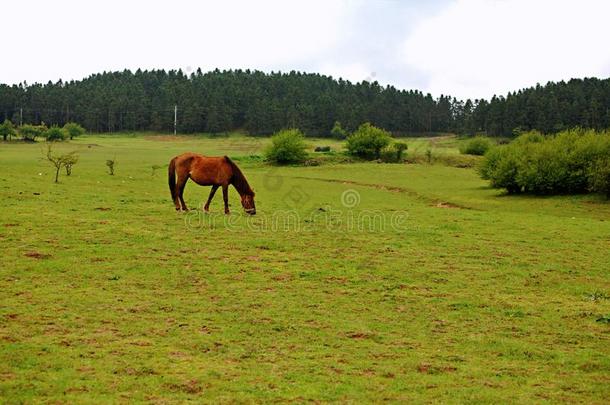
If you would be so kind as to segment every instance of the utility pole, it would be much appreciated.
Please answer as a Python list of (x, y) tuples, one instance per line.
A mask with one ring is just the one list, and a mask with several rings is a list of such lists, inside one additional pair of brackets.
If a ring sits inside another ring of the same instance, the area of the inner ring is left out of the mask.
[(23, 110), (24, 109), (20, 108), (20, 126), (24, 125), (23, 124)]
[(175, 105), (174, 108), (174, 135), (176, 135), (177, 131), (177, 105)]

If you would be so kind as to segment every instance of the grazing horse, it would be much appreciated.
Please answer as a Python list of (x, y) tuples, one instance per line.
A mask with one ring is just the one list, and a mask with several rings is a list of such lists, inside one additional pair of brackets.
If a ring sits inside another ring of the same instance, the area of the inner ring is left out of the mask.
[(256, 213), (254, 198), (254, 193), (240, 169), (229, 157), (208, 157), (194, 153), (185, 153), (175, 157), (170, 161), (168, 170), (169, 186), (172, 198), (175, 204), (176, 210), (188, 210), (183, 198), (184, 187), (189, 178), (201, 186), (212, 186), (208, 199), (204, 207), (205, 211), (209, 211), (209, 206), (218, 187), (222, 187), (224, 203), (225, 214), (229, 214), (228, 197), (228, 186), (232, 184), (241, 196), (241, 203), (246, 213), (252, 215)]

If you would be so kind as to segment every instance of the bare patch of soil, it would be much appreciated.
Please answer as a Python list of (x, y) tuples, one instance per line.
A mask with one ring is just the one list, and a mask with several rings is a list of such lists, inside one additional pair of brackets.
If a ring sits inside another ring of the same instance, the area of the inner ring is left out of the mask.
[(459, 206), (448, 202), (440, 202), (436, 204), (437, 209), (438, 208), (454, 209), (458, 209), (462, 207)]
[(51, 255), (38, 252), (35, 251), (25, 252), (24, 256), (31, 258), (38, 259), (46, 259), (50, 257), (51, 257)]

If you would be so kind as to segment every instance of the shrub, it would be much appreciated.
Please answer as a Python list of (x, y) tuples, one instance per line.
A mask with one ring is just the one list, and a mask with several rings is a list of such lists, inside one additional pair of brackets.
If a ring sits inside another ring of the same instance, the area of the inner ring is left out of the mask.
[(67, 138), (67, 133), (61, 128), (57, 126), (52, 126), (44, 132), (43, 135), (47, 140), (51, 142), (56, 141), (61, 141)]
[(20, 126), (18, 132), (22, 136), (24, 141), (30, 142), (34, 142), (38, 136), (42, 136), (46, 132), (47, 128), (44, 124), (36, 125), (25, 124)]
[(396, 153), (391, 147), (388, 147), (383, 149), (380, 153), (379, 161), (387, 163), (396, 163), (398, 162), (397, 158)]
[(492, 187), (507, 189), (508, 193), (527, 192), (538, 194), (553, 194), (580, 193), (589, 191), (604, 192), (605, 161), (610, 159), (610, 132), (599, 133), (577, 129), (562, 132), (554, 136), (545, 137), (536, 132), (523, 134), (509, 144), (498, 146), (488, 151), (479, 169), (481, 177), (490, 181)]
[(331, 151), (331, 147), (329, 146), (316, 146), (314, 150), (316, 152), (329, 152)]
[(347, 149), (350, 154), (353, 155), (368, 159), (380, 159), (382, 149), (389, 145), (391, 141), (391, 137), (389, 133), (368, 123), (364, 123), (351, 135), (347, 139)]
[(271, 139), (271, 145), (265, 150), (265, 156), (268, 161), (278, 164), (286, 164), (301, 163), (305, 161), (307, 157), (306, 146), (303, 134), (297, 129), (288, 129), (277, 132)]
[(72, 172), (72, 167), (78, 162), (79, 158), (79, 156), (74, 153), (73, 153), (68, 155), (68, 156), (64, 161), (64, 165), (66, 172), (66, 176), (70, 176)]
[(1, 124), (0, 125), (0, 136), (2, 136), (4, 141), (7, 141), (7, 138), (11, 137), (16, 134), (16, 132), (11, 121), (7, 119)]
[(393, 149), (396, 154), (396, 159), (397, 161), (401, 161), (403, 156), (404, 151), (408, 150), (408, 146), (406, 143), (402, 142), (396, 142), (391, 145)]
[(492, 143), (489, 139), (485, 137), (478, 136), (471, 139), (460, 147), (460, 152), (463, 154), (475, 155), (482, 156), (492, 147)]
[(85, 129), (80, 125), (76, 123), (72, 122), (67, 122), (63, 127), (64, 130), (68, 136), (71, 141), (74, 137), (76, 137), (82, 135), (85, 133)]
[(343, 140), (347, 138), (347, 131), (343, 129), (340, 122), (336, 120), (331, 131), (331, 134), (334, 138)]
[(477, 168), (477, 171), (480, 177), (485, 180), (492, 180), (495, 176), (496, 171), (500, 161), (502, 160), (506, 147), (502, 145), (492, 149), (486, 153), (485, 158), (481, 162)]
[(387, 147), (382, 150), (380, 156), (380, 160), (387, 163), (398, 163), (403, 161), (403, 155), (404, 151), (408, 149), (407, 143), (401, 142), (396, 142), (391, 144)]
[(433, 154), (431, 149), (427, 149), (425, 153), (426, 159), (428, 164), (432, 164), (433, 162)]
[(589, 186), (589, 190), (597, 193), (604, 194), (606, 198), (610, 199), (610, 158), (605, 158), (603, 159), (599, 159), (591, 165), (588, 175)]
[(516, 179), (518, 170), (521, 164), (519, 157), (509, 145), (503, 145), (492, 149), (485, 155), (485, 159), (479, 168), (479, 173), (483, 179), (490, 180), (491, 186), (495, 188), (504, 188), (510, 193), (518, 193), (521, 189)]
[(514, 140), (518, 143), (524, 144), (533, 143), (540, 143), (544, 141), (545, 139), (544, 135), (542, 135), (539, 131), (535, 130), (532, 131), (524, 133), (522, 133)]

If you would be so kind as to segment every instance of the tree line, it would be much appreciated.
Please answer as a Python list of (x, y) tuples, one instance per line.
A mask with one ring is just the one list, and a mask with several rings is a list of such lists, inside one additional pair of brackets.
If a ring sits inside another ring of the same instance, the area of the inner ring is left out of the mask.
[(597, 129), (610, 128), (610, 79), (574, 79), (521, 90), (486, 100), (461, 100), (445, 95), (436, 98), (416, 90), (403, 90), (366, 81), (355, 83), (318, 74), (295, 72), (284, 73), (243, 70), (216, 70), (204, 73), (199, 69), (189, 75), (179, 70), (165, 70), (106, 72), (92, 75), (82, 80), (12, 85), (0, 84), (0, 122), (9, 119), (16, 125), (23, 123), (61, 126), (69, 122), (78, 122), (91, 132), (142, 131), (172, 131), (174, 126), (174, 105), (178, 108), (177, 131), (184, 133), (206, 132), (214, 133), (242, 130), (254, 134), (271, 134), (283, 128), (300, 128), (306, 135), (329, 136), (335, 122), (339, 121), (346, 130), (352, 131), (365, 121), (399, 135), (440, 132), (453, 132), (467, 134), (483, 133), (495, 136), (509, 136), (517, 132), (535, 129), (547, 133), (577, 126)]

